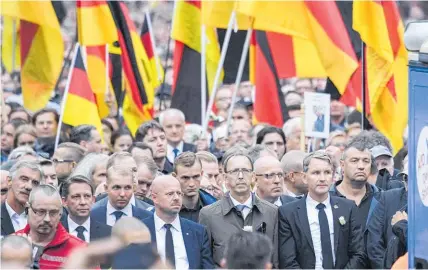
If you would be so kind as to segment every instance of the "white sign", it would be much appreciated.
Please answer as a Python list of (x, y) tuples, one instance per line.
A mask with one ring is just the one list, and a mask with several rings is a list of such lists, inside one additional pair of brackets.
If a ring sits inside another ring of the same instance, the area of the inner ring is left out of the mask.
[(417, 182), (417, 186), (418, 192), (422, 202), (426, 206), (428, 206), (428, 127), (426, 126), (420, 131), (416, 152), (417, 156), (416, 157), (416, 164)]
[(309, 137), (318, 138), (328, 138), (330, 130), (330, 95), (321, 93), (306, 92), (304, 93), (305, 129), (305, 136)]

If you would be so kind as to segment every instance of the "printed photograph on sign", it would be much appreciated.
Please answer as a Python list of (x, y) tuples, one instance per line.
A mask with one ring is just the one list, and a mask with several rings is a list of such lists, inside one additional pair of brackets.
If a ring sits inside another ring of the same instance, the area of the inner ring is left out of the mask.
[(306, 92), (304, 93), (305, 123), (305, 136), (309, 137), (318, 138), (328, 138), (330, 130), (330, 95), (321, 93)]

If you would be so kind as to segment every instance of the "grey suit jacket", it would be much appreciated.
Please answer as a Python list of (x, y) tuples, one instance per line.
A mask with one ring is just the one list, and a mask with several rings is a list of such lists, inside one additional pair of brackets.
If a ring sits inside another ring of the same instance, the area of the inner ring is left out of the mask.
[[(228, 241), (233, 234), (237, 233), (243, 229), (239, 223), (238, 214), (234, 207), (233, 202), (231, 201), (229, 193), (226, 193), (223, 199), (201, 209), (199, 219), (199, 223), (206, 226), (215, 264), (219, 266), (224, 254), (225, 247)], [(252, 226), (253, 232), (256, 232), (258, 227), (264, 222), (266, 225), (266, 230), (265, 235), (272, 239), (274, 250), (272, 261), (274, 268), (278, 268), (278, 210), (276, 206), (260, 199), (253, 194), (252, 196), (253, 200), (252, 217)]]

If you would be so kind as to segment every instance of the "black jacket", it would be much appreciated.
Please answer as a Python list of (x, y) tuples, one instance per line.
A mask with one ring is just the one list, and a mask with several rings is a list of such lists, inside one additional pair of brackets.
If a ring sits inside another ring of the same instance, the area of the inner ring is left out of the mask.
[[(306, 197), (279, 207), (279, 269), (289, 268), (302, 269), (314, 269), (316, 261), (306, 206)], [(334, 235), (335, 269), (340, 269), (349, 268), (358, 269), (365, 268), (366, 263), (365, 254), (363, 249), (362, 232), (360, 223), (356, 221), (355, 213), (356, 209), (355, 203), (349, 200), (335, 196), (330, 196), (330, 201), (332, 206), (334, 225)], [(338, 219), (343, 217), (346, 222), (342, 225)]]
[(1, 205), (1, 236), (4, 236), (9, 235), (15, 233), (15, 232), (11, 219), (7, 210), (6, 205), (7, 204), (3, 203)]
[(390, 174), (386, 169), (381, 169), (378, 174), (377, 180), (376, 182), (376, 186), (382, 190), (386, 191), (387, 190), (395, 189), (396, 188), (400, 188), (404, 187), (404, 185), (397, 176), (396, 174), (392, 176)]
[(404, 187), (399, 189), (394, 189), (386, 191), (381, 194), (380, 200), (369, 220), (365, 233), (365, 239), (368, 257), (372, 268), (383, 269), (384, 267), (383, 263), (386, 249), (389, 242), (394, 235), (392, 230), (391, 221), (394, 214), (398, 211), (404, 211), (407, 207), (407, 192)]
[(390, 269), (397, 259), (407, 253), (407, 232), (408, 224), (406, 220), (403, 220), (396, 223), (392, 228), (394, 235), (388, 243), (385, 253), (383, 264), (383, 268)]

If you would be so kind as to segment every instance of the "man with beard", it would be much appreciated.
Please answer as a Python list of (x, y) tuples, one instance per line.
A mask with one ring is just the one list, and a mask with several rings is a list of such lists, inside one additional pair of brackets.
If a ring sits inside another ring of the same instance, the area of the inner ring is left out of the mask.
[(171, 173), (173, 169), (172, 165), (166, 157), (167, 155), (167, 141), (165, 133), (162, 127), (158, 122), (154, 121), (148, 121), (141, 125), (138, 129), (135, 136), (136, 141), (143, 142), (150, 146), (152, 150), (153, 154), (153, 158), (157, 165), (159, 170), (160, 171), (165, 174)]
[(85, 149), (77, 144), (76, 143), (66, 142), (67, 143), (62, 143), (58, 146), (53, 155), (52, 160), (55, 166), (55, 170), (57, 175), (58, 183), (59, 186), (69, 177), (78, 163), (82, 160), (85, 155)]
[(171, 176), (159, 176), (152, 182), (152, 197), (155, 207), (155, 211), (154, 215), (142, 221), (147, 225), (151, 233), (152, 242), (155, 246), (162, 260), (169, 263), (175, 269), (213, 269), (214, 265), (208, 239), (207, 231), (203, 226), (180, 217), (179, 213), (182, 206), (182, 201), (183, 195), (179, 181)]
[(366, 224), (379, 201), (381, 192), (376, 186), (369, 183), (367, 181), (371, 171), (372, 157), (369, 146), (367, 145), (366, 138), (361, 136), (357, 136), (349, 142), (344, 151), (340, 162), (343, 173), (343, 180), (336, 182), (332, 187), (331, 191), (332, 195), (343, 197), (355, 202), (357, 206), (357, 220), (361, 223), (363, 230), (366, 226)]
[(26, 234), (31, 238), (33, 247), (33, 269), (60, 269), (62, 265), (73, 250), (79, 247), (86, 246), (85, 242), (69, 234), (61, 224), (60, 219), (63, 211), (61, 198), (56, 188), (50, 185), (42, 184), (32, 190), (29, 198), (28, 223), (26, 227), (22, 230), (17, 232), (17, 234)]
[(42, 170), (36, 161), (19, 161), (11, 168), (9, 177), (8, 178), (8, 183), (9, 189), (7, 199), (1, 206), (1, 235), (3, 236), (11, 234), (23, 228), (27, 225), (27, 215), (25, 212), (25, 208), (29, 198), (31, 190), (44, 181)]

